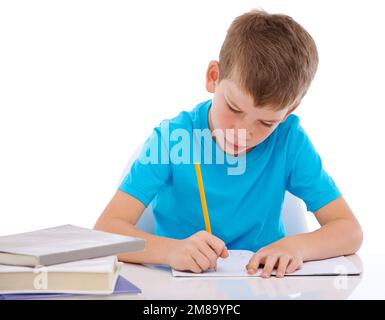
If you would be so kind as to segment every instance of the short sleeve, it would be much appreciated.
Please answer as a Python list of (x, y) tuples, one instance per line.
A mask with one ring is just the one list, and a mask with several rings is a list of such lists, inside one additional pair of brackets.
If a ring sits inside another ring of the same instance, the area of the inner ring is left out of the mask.
[(160, 134), (165, 124), (163, 121), (160, 126), (156, 127), (151, 135), (146, 141), (140, 152), (139, 156), (133, 163), (130, 170), (120, 185), (118, 189), (131, 195), (143, 203), (147, 207), (162, 187), (168, 182), (171, 177), (171, 171), (169, 157), (168, 141), (163, 140), (165, 135)]
[(298, 123), (297, 127), (292, 129), (296, 131), (292, 134), (289, 142), (287, 163), (286, 188), (289, 192), (303, 200), (306, 204), (308, 211), (314, 212), (330, 202), (341, 196), (341, 193), (333, 180), (324, 169), (319, 155), (316, 151), (312, 143), (307, 135)]

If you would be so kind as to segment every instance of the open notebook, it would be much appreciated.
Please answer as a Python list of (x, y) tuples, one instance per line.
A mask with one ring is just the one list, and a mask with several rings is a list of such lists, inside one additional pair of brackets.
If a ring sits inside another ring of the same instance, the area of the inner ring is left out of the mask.
[[(262, 276), (262, 267), (253, 275), (249, 275), (245, 267), (255, 252), (244, 250), (229, 250), (229, 255), (226, 259), (219, 258), (217, 262), (217, 271), (208, 271), (201, 273), (186, 272), (178, 271), (173, 269), (171, 274), (175, 277), (254, 277)], [(301, 269), (289, 274), (285, 276), (304, 276), (327, 275), (338, 275), (342, 274), (349, 275), (357, 275), (361, 273), (351, 261), (345, 257), (339, 257), (321, 260), (305, 262)], [(275, 276), (275, 269), (271, 274)]]

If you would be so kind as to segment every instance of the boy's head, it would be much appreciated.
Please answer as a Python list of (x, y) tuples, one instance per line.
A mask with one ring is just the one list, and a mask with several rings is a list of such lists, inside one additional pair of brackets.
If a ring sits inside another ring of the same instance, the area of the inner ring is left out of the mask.
[[(223, 149), (227, 152), (233, 154), (241, 154), (257, 145), (272, 133), (279, 123), (284, 121), (289, 114), (296, 108), (307, 91), (314, 76), (318, 65), (318, 57), (316, 45), (309, 33), (289, 16), (254, 10), (237, 17), (230, 26), (220, 52), (219, 61), (210, 61), (206, 76), (206, 87), (209, 92), (214, 93), (213, 103), (209, 113), (209, 123), (211, 129), (234, 129), (235, 135), (229, 138), (226, 133)], [(246, 137), (241, 140), (237, 139), (237, 129), (246, 129)]]

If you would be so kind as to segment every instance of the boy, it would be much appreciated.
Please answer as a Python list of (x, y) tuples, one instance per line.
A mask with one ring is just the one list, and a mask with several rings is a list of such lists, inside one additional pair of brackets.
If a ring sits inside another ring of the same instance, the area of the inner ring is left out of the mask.
[[(214, 94), (213, 99), (199, 104), (191, 112), (183, 112), (173, 119), (163, 121), (147, 140), (139, 157), (95, 225), (97, 229), (140, 237), (146, 239), (146, 251), (124, 254), (118, 257), (125, 262), (164, 264), (179, 270), (189, 270), (197, 273), (215, 268), (218, 257), (227, 258), (229, 249), (251, 249), (256, 253), (245, 267), (251, 275), (263, 266), (262, 277), (269, 277), (275, 267), (279, 278), (296, 270), (305, 261), (355, 253), (360, 248), (363, 238), (361, 227), (335, 184), (322, 167), (321, 160), (299, 122), (299, 118), (291, 114), (297, 107), (308, 89), (317, 69), (318, 57), (316, 46), (310, 35), (290, 17), (261, 11), (251, 11), (236, 18), (231, 25), (220, 52), (219, 61), (210, 61), (206, 76), (206, 89)], [(280, 216), (283, 199), (286, 190), (304, 200), (308, 210), (314, 213), (321, 227), (313, 232), (286, 237)], [(206, 233), (194, 168), (196, 162), (200, 163), (212, 229), (212, 233)], [(157, 235), (147, 234), (134, 226), (145, 208), (152, 201)], [(231, 173), (235, 162), (242, 163)], [(204, 132), (196, 139), (196, 132)], [(181, 147), (179, 138), (185, 138)]]

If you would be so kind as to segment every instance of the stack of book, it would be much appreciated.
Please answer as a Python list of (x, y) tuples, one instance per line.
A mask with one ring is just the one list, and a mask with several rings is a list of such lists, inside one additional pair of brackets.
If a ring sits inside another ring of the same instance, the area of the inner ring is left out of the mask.
[(140, 290), (119, 275), (121, 264), (118, 260), (116, 255), (128, 252), (144, 250), (145, 243), (143, 239), (83, 228), (71, 225), (65, 225), (57, 227), (0, 237), (0, 299), (23, 297), (43, 297), (55, 294), (110, 294), (114, 292), (140, 292)]

